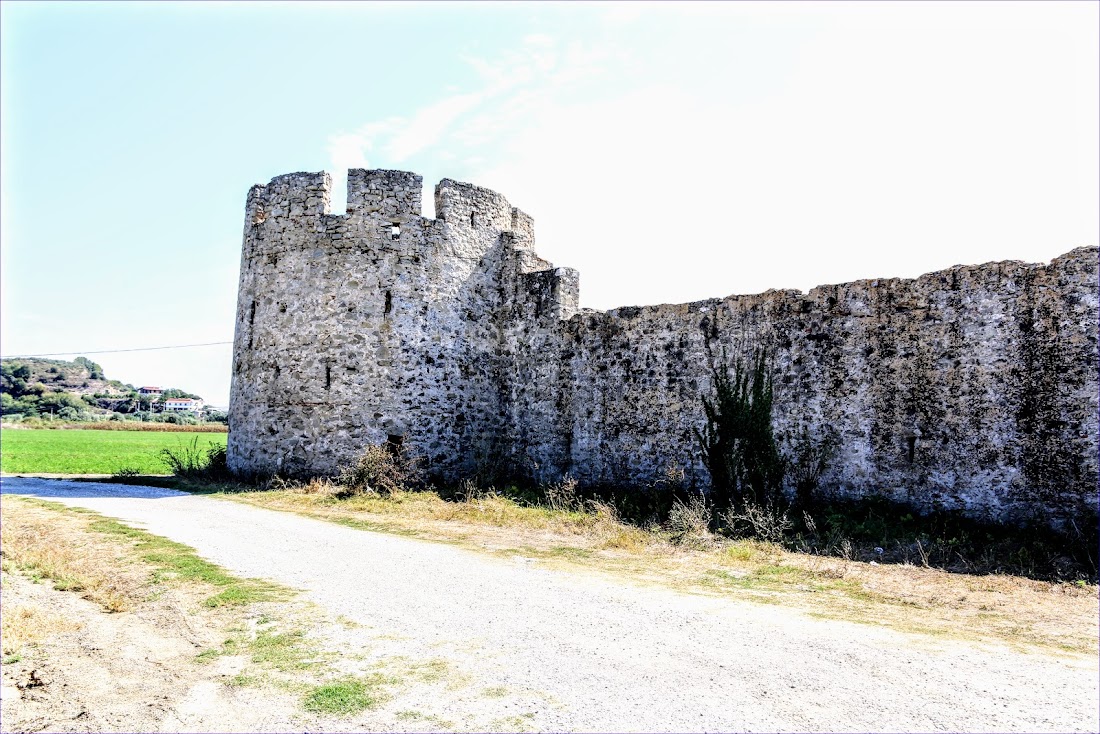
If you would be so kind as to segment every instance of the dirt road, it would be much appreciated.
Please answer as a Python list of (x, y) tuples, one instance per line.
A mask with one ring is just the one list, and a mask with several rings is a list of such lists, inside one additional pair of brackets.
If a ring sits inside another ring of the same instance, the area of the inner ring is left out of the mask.
[(3, 492), (37, 496), (92, 509), (197, 548), (201, 555), (240, 575), (263, 577), (297, 588), (327, 612), (386, 633), (395, 649), (412, 659), (444, 657), (451, 668), (484, 686), (524, 692), (543, 702), (524, 724), (534, 730), (592, 731), (1100, 731), (1100, 674), (1094, 657), (1026, 653), (1003, 647), (903, 634), (866, 625), (816, 619), (786, 609), (618, 582), (603, 575), (552, 571), (526, 560), (503, 560), (449, 546), (364, 531), (206, 497), (159, 489), (5, 477), (0, 482)]

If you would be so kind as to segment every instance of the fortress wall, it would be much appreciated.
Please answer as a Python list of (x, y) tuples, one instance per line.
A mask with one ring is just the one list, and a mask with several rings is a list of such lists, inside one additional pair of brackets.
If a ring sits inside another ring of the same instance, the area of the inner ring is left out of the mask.
[(350, 171), (347, 214), (328, 214), (329, 180), (326, 174), (288, 174), (248, 192), (235, 341), (228, 461), (241, 472), (334, 473), (370, 443), (401, 440), (442, 481), (510, 472), (549, 482), (569, 473), (588, 484), (656, 485), (677, 465), (700, 488), (709, 482), (693, 434), (703, 423), (701, 396), (711, 394), (711, 365), (745, 356), (757, 343), (770, 349), (775, 387), (774, 425), (788, 448), (804, 429), (810, 436), (836, 435), (839, 450), (822, 481), (824, 490), (842, 495), (881, 494), (922, 507), (962, 507), (972, 514), (1008, 518), (1039, 512), (1055, 521), (1097, 501), (1097, 249), (1082, 247), (1044, 266), (1013, 262), (955, 267), (912, 280), (883, 279), (674, 305), (622, 308), (603, 313), (578, 308), (579, 275), (537, 257), (532, 219), (493, 191), (445, 179), (435, 188), (437, 219), (420, 216), (421, 177), (398, 171)]
[[(726, 352), (730, 360), (745, 356), (754, 343), (773, 351), (774, 425), (787, 444), (805, 428), (812, 437), (835, 431), (839, 452), (822, 482), (824, 490), (850, 496), (878, 493), (922, 507), (954, 507), (999, 518), (1039, 513), (1047, 516), (1070, 515), (1083, 505), (1097, 505), (1097, 249), (1081, 248), (1045, 266), (1011, 262), (953, 268), (911, 280), (883, 279), (820, 287), (808, 293), (781, 291), (690, 304), (632, 308), (575, 317), (561, 324), (560, 357), (569, 370), (557, 387), (569, 386), (561, 430), (571, 437), (568, 459), (555, 469), (569, 472), (585, 483), (654, 484), (663, 478), (667, 465), (681, 465), (698, 484), (707, 482), (693, 433), (704, 421), (699, 396), (711, 394), (710, 366)], [(552, 445), (525, 449), (546, 459), (557, 454)]]

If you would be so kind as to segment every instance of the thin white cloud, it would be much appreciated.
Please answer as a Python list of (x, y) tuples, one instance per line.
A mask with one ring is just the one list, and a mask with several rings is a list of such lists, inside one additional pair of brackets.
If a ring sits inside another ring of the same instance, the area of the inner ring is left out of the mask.
[(385, 151), (390, 159), (397, 164), (415, 154), (437, 143), (457, 118), (479, 105), (489, 96), (488, 91), (451, 96), (418, 111), (386, 144)]
[[(341, 132), (328, 137), (328, 151), (338, 185), (346, 168), (365, 166), (370, 152), (378, 153), (388, 165), (397, 165), (431, 149), (437, 157), (447, 154), (452, 157), (467, 153), (469, 148), (498, 143), (511, 132), (554, 105), (553, 92), (581, 80), (592, 81), (602, 73), (599, 63), (609, 58), (606, 52), (585, 48), (574, 41), (561, 50), (556, 39), (546, 34), (532, 34), (525, 37), (520, 45), (491, 60), (473, 56), (464, 56), (460, 59), (477, 73), (479, 84), (474, 90), (461, 91), (454, 85), (448, 85), (446, 96), (405, 116), (372, 121), (351, 132)], [(481, 160), (485, 156), (479, 156), (468, 160)]]
[(339, 170), (346, 170), (352, 168), (364, 168), (368, 165), (366, 151), (369, 146), (369, 141), (365, 136), (358, 134), (338, 134), (330, 137), (328, 149), (333, 164)]

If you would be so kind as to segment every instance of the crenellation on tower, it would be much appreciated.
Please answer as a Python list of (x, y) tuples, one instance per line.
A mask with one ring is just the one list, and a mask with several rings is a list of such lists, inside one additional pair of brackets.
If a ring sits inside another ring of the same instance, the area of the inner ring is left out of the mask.
[(352, 216), (381, 218), (395, 222), (405, 222), (422, 216), (422, 177), (408, 171), (352, 169), (347, 172), (347, 213)]
[(567, 320), (579, 312), (579, 270), (561, 267), (557, 268), (551, 267), (543, 270), (525, 272), (523, 276), (529, 301), (533, 307), (527, 311), (528, 317), (539, 318), (545, 317), (557, 321)]
[(510, 228), (512, 234), (515, 247), (525, 249), (533, 249), (535, 244), (534, 225), (534, 220), (530, 215), (517, 208), (513, 207)]
[(512, 208), (505, 197), (489, 189), (444, 178), (435, 188), (436, 217), (446, 222), (452, 227), (473, 230), (489, 230), (497, 232), (510, 231), (512, 223)]
[(785, 447), (802, 432), (839, 437), (838, 454), (821, 479), (822, 491), (837, 496), (885, 495), (922, 509), (953, 508), (998, 520), (1040, 515), (1055, 524), (1096, 506), (1098, 425), (1098, 248), (1079, 248), (1045, 265), (1009, 262), (951, 268), (912, 279), (881, 279), (680, 304), (621, 308), (605, 313), (579, 307), (579, 272), (555, 266), (535, 253), (534, 219), (489, 189), (444, 178), (435, 188), (436, 219), (421, 216), (422, 177), (406, 171), (349, 170), (347, 215), (327, 212), (332, 180), (324, 173), (289, 173), (248, 191), (235, 333), (228, 458), (234, 472), (333, 475), (368, 444), (399, 441), (422, 459), (425, 469), (440, 482), (455, 482), (491, 466), (533, 481), (555, 481), (568, 473), (586, 485), (654, 485), (674, 465), (698, 488), (709, 482), (694, 435), (704, 420), (702, 403), (719, 360), (745, 358), (755, 344), (770, 349), (775, 392), (774, 427)]

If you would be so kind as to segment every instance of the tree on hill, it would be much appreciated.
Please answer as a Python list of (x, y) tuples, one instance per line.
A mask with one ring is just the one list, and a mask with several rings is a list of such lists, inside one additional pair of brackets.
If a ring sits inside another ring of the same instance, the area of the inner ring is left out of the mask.
[(164, 390), (161, 397), (164, 399), (175, 399), (186, 398), (198, 400), (202, 398), (195, 394), (189, 393), (176, 388), (169, 388)]
[(0, 376), (9, 379), (19, 379), (26, 380), (30, 378), (32, 373), (29, 367), (25, 364), (8, 362), (0, 364)]
[(79, 356), (73, 360), (74, 364), (81, 365), (85, 367), (89, 371), (90, 379), (104, 380), (105, 376), (102, 367), (98, 364), (83, 356)]

